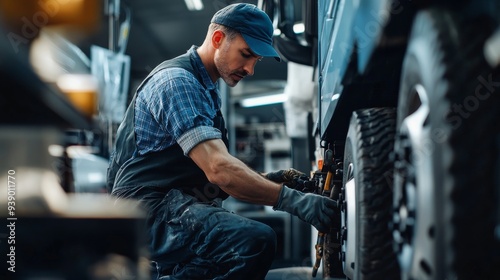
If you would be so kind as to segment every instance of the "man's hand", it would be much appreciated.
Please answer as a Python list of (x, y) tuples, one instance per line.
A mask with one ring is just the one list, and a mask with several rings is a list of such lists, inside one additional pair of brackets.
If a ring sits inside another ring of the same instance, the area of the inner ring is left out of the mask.
[(270, 172), (266, 174), (265, 175), (266, 178), (277, 183), (288, 183), (295, 179), (305, 175), (305, 174), (295, 169), (291, 168), (284, 170), (279, 170), (274, 172)]
[(309, 180), (309, 177), (303, 173), (293, 168), (291, 168), (284, 170), (279, 170), (274, 172), (270, 172), (264, 175), (268, 179), (274, 182), (279, 183), (283, 183), (290, 188), (305, 192), (309, 192), (314, 191), (315, 182)]
[(338, 206), (336, 201), (326, 197), (310, 193), (304, 193), (287, 187), (283, 184), (277, 204), (273, 208), (273, 209), (287, 212), (314, 226), (319, 232), (328, 232), (333, 222), (333, 216)]

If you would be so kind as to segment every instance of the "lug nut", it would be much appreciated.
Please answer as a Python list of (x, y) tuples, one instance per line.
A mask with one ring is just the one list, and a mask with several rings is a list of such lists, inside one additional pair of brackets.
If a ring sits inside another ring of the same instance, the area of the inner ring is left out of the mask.
[(343, 227), (341, 231), (341, 238), (343, 241), (347, 240), (347, 228), (345, 227)]

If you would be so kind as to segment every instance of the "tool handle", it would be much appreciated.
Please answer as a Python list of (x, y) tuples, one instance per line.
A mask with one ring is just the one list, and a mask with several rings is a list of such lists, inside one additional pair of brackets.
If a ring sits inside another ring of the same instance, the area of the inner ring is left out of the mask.
[(317, 272), (321, 263), (322, 258), (323, 254), (323, 245), (324, 241), (325, 233), (321, 232), (318, 232), (318, 234), (317, 241), (315, 246), (316, 252), (316, 258), (315, 263), (313, 267), (312, 274), (313, 277), (316, 277)]

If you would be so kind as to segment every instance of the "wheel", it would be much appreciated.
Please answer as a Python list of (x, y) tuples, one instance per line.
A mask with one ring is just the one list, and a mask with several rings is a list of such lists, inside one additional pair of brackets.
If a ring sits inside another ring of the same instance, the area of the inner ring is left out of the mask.
[(390, 158), (394, 143), (396, 118), (395, 109), (391, 108), (371, 108), (354, 112), (351, 119), (345, 146), (343, 185), (343, 195), (345, 202), (342, 211), (343, 238), (342, 251), (345, 256), (344, 263), (344, 272), (349, 279), (399, 279), (399, 271), (396, 258), (392, 245), (392, 233), (389, 227), (389, 223), (392, 219), (392, 186), (393, 162)]
[(495, 186), (495, 169), (498, 169), (500, 103), (498, 71), (489, 68), (482, 54), (484, 42), (494, 29), (493, 21), (485, 17), (465, 18), (458, 13), (436, 8), (419, 11), (415, 19), (403, 65), (399, 97), (397, 131), (395, 147), (396, 161), (395, 165), (393, 233), (403, 279), (494, 279), (498, 268), (498, 254), (495, 250), (494, 228)]

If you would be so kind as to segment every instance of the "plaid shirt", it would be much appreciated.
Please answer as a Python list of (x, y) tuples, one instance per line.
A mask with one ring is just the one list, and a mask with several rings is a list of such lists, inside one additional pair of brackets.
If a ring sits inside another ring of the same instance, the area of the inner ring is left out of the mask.
[[(187, 70), (179, 68), (169, 68), (161, 70), (149, 79), (138, 92), (135, 105), (135, 125), (136, 143), (139, 154), (143, 155), (152, 152), (159, 151), (178, 143), (183, 150), (185, 155), (195, 146), (201, 142), (211, 139), (222, 139), (221, 131), (213, 127), (213, 119), (222, 104), (217, 88), (217, 83), (212, 82), (196, 50), (197, 46), (193, 46), (187, 51), (196, 63), (195, 69), (201, 76), (204, 84), (202, 84)], [(211, 91), (215, 93), (213, 97)]]

